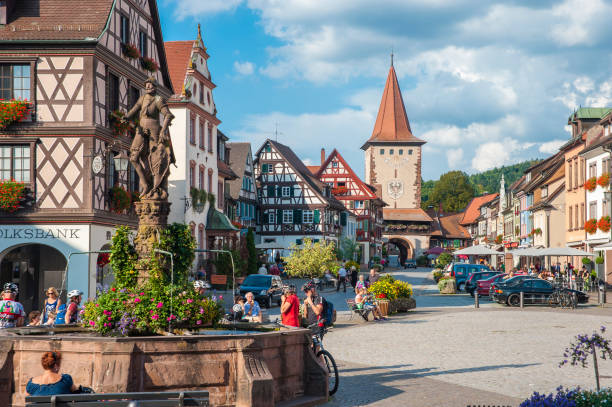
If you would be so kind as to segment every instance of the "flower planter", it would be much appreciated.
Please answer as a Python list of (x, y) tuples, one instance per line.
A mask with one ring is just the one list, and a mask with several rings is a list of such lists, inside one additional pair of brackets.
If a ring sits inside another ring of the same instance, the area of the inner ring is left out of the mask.
[(404, 312), (409, 312), (407, 311), (416, 307), (416, 301), (412, 297), (408, 298), (399, 298), (389, 301), (389, 313)]
[(378, 306), (383, 316), (387, 316), (389, 313), (390, 302), (389, 300), (381, 299), (379, 300), (378, 301)]
[(443, 279), (439, 281), (438, 286), (439, 289), (441, 294), (455, 294), (457, 290), (456, 289), (456, 282), (454, 278), (452, 279)]

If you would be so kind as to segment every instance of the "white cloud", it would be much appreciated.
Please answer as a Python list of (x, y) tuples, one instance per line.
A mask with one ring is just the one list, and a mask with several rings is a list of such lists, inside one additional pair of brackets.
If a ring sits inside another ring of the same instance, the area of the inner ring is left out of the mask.
[(446, 152), (447, 163), (449, 168), (456, 168), (457, 163), (459, 163), (463, 161), (464, 150), (461, 148), (456, 148), (454, 149), (448, 149)]
[(520, 143), (516, 140), (512, 139), (508, 139), (503, 142), (491, 142), (480, 145), (477, 149), (474, 157), (472, 160), (472, 168), (478, 171), (486, 171), (486, 170), (520, 161), (519, 156), (520, 152), (527, 150), (533, 147), (535, 143)]
[(255, 66), (252, 62), (247, 61), (243, 62), (235, 61), (234, 64), (234, 69), (241, 75), (247, 76), (253, 74)]
[(242, 0), (172, 0), (172, 3), (176, 4), (175, 12), (174, 14), (176, 19), (180, 21), (188, 17), (200, 16), (233, 10), (244, 1)]
[(547, 142), (541, 143), (540, 147), (538, 149), (539, 152), (547, 154), (552, 155), (558, 152), (560, 147), (568, 141), (564, 139), (560, 139), (558, 140), (554, 140)]

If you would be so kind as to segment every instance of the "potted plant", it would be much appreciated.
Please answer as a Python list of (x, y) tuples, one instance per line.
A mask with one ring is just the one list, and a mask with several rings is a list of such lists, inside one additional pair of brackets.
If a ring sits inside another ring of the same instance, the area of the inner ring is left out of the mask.
[(597, 230), (597, 219), (593, 219), (595, 218), (591, 219), (590, 219), (585, 222), (584, 229), (588, 234), (594, 234)]
[(604, 173), (597, 179), (597, 184), (604, 188), (609, 186), (610, 182), (610, 177), (608, 172)]
[(156, 61), (149, 57), (144, 57), (142, 58), (141, 59), (141, 66), (142, 66), (144, 70), (151, 72), (155, 72), (159, 70), (159, 66)]
[(602, 232), (606, 232), (606, 233), (610, 231), (610, 216), (605, 215), (607, 216), (602, 216), (598, 222), (597, 221), (597, 226)]
[(130, 129), (130, 125), (128, 121), (123, 121), (124, 116), (125, 118), (125, 113), (118, 109), (109, 113), (109, 121), (110, 125), (113, 135), (117, 137), (121, 136), (125, 136), (126, 132)]
[(597, 183), (597, 177), (592, 177), (588, 179), (587, 179), (584, 185), (584, 188), (589, 191), (593, 191), (596, 189)]
[(602, 256), (598, 256), (595, 260), (595, 263), (599, 265), (604, 263), (604, 258)]
[(25, 194), (25, 185), (21, 183), (14, 180), (4, 181), (0, 182), (0, 209), (7, 212), (15, 212), (20, 206), (21, 202), (24, 198)]
[(133, 59), (140, 58), (140, 53), (138, 49), (135, 45), (131, 44), (122, 44), (122, 54), (130, 59)]
[(124, 188), (119, 186), (116, 186), (111, 189), (110, 193), (111, 203), (111, 210), (116, 213), (120, 213), (130, 208), (131, 202), (131, 197), (128, 193)]
[(439, 280), (437, 285), (441, 294), (455, 294), (456, 292), (456, 281), (454, 277), (448, 276), (442, 276)]
[(24, 100), (11, 100), (7, 101), (0, 101), (0, 130), (7, 128), (10, 125), (23, 119), (29, 111), (28, 109), (29, 103)]

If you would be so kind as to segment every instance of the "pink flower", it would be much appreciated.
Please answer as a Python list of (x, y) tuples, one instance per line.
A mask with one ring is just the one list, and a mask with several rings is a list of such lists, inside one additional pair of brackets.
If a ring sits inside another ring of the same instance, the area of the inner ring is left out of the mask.
[(141, 291), (140, 296), (144, 296), (144, 294), (146, 293), (142, 292)]
[(204, 313), (204, 311), (202, 307), (200, 307), (199, 313), (202, 314)]
[(219, 295), (219, 300), (222, 300), (223, 298), (223, 296), (221, 295)]
[(163, 302), (159, 302), (156, 307), (158, 308), (162, 308), (163, 306)]
[(158, 320), (159, 316), (156, 314), (155, 314), (150, 317), (154, 320)]
[(187, 303), (190, 303), (188, 304), (193, 303), (193, 299), (189, 298), (188, 300), (187, 298)]
[(113, 318), (109, 316), (107, 319), (109, 320), (107, 321), (111, 321), (112, 319)]
[(126, 301), (122, 301), (123, 304), (126, 304)]
[(167, 321), (169, 321), (173, 319), (176, 319), (176, 316), (174, 315), (169, 315), (171, 316), (167, 317)]
[(95, 306), (95, 307), (99, 307), (100, 305), (96, 303)]
[(200, 321), (199, 319), (196, 323), (197, 325), (201, 325), (202, 323), (201, 319)]
[(139, 303), (141, 301), (140, 298), (135, 298), (134, 301), (135, 303)]
[(93, 321), (89, 321), (90, 326), (95, 326), (95, 322)]

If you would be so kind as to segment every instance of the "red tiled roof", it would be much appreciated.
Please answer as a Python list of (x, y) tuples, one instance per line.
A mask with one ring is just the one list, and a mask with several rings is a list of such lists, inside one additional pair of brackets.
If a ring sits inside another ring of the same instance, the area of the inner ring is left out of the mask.
[(220, 176), (226, 179), (231, 180), (237, 178), (237, 176), (233, 170), (224, 162), (220, 160), (217, 160), (218, 171), (219, 175)]
[(459, 223), (462, 225), (468, 225), (474, 223), (480, 215), (480, 207), (496, 198), (498, 195), (498, 193), (494, 193), (473, 198), (470, 202), (466, 208), (463, 213), (463, 217)]
[(172, 84), (174, 90), (174, 94), (181, 94), (191, 56), (194, 42), (192, 41), (173, 41), (164, 43), (168, 64), (168, 68)]
[(316, 176), (316, 173), (319, 171), (320, 167), (321, 166), (311, 165), (307, 165), (306, 167), (312, 174)]
[(33, 40), (74, 40), (97, 39), (105, 28), (114, 0), (98, 0), (94, 1), (70, 0), (17, 0), (13, 11), (8, 19), (8, 24), (0, 27), (0, 40), (4, 41)]
[(393, 65), (391, 65), (373, 131), (372, 135), (368, 142), (413, 142), (424, 144), (425, 141), (418, 139), (412, 134), (396, 74)]
[(469, 233), (460, 223), (464, 213), (459, 213), (452, 215), (444, 216), (439, 218), (440, 225), (442, 229), (443, 234), (445, 238), (464, 238), (468, 239), (471, 237)]
[(433, 220), (425, 211), (420, 208), (411, 208), (409, 209), (405, 208), (401, 209), (395, 208), (383, 208), (383, 216), (384, 220), (411, 221), (415, 221), (432, 222)]

